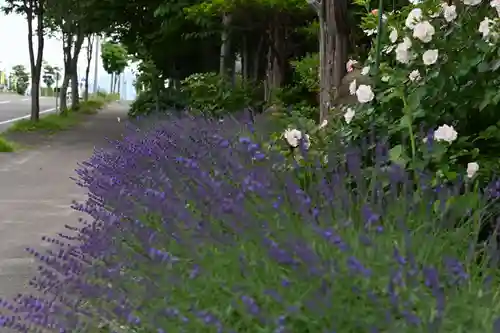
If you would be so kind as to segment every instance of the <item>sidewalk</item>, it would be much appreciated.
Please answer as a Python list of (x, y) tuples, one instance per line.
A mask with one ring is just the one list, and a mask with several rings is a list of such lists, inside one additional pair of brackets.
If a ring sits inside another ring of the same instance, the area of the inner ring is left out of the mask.
[(99, 114), (89, 117), (87, 121), (71, 130), (59, 133), (30, 149), (11, 154), (0, 154), (0, 298), (11, 297), (22, 291), (35, 271), (32, 258), (25, 250), (26, 246), (40, 249), (42, 245), (41, 239), (42, 235), (53, 236), (64, 230), (64, 225), (76, 222), (81, 213), (77, 213), (69, 207), (73, 200), (81, 201), (85, 196), (85, 191), (77, 186), (69, 177), (76, 176), (74, 171), (77, 167), (77, 163), (89, 159), (95, 147), (102, 147), (106, 145), (106, 138), (119, 139), (124, 130), (124, 122), (118, 122), (117, 118), (126, 119), (127, 106), (113, 104)]

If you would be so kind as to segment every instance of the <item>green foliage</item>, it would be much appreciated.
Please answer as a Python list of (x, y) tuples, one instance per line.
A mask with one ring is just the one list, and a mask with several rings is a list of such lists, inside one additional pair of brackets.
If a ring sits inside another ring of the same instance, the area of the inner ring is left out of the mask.
[(157, 107), (157, 98), (158, 100), (158, 108), (161, 113), (182, 109), (186, 106), (186, 97), (184, 93), (175, 89), (170, 89), (166, 88), (158, 94), (150, 90), (143, 91), (137, 96), (136, 100), (132, 103), (128, 114), (130, 117), (147, 116), (155, 112)]
[(312, 53), (314, 54), (309, 54), (301, 59), (292, 61), (291, 63), (298, 77), (297, 83), (306, 89), (311, 92), (319, 92), (319, 53)]
[(52, 66), (46, 62), (43, 64), (43, 68), (42, 79), (45, 84), (50, 90), (56, 81), (58, 75), (60, 78), (60, 74), (61, 70), (56, 66)]
[(101, 44), (101, 56), (103, 67), (108, 74), (122, 74), (128, 63), (128, 55), (127, 50), (123, 46), (119, 44), (114, 42), (109, 41)]
[(15, 149), (14, 144), (2, 137), (0, 137), (0, 153), (11, 152), (13, 152)]
[(78, 104), (77, 109), (72, 111), (74, 111), (83, 114), (95, 114), (106, 105), (107, 101), (105, 98), (102, 98), (98, 96), (92, 96), (86, 101), (82, 101)]
[[(497, 15), (493, 8), (471, 7), (458, 8), (456, 21), (448, 23), (439, 16), (430, 17), (435, 13), (440, 13), (441, 8), (437, 0), (419, 4), (424, 13), (423, 17), (434, 27), (435, 33), (427, 44), (413, 37), (411, 31), (404, 26), (406, 18), (413, 7), (406, 7), (399, 13), (389, 15), (383, 36), (384, 47), (382, 51), (379, 80), (373, 88), (376, 102), (357, 105), (352, 123), (344, 125), (343, 134), (351, 141), (361, 141), (369, 129), (381, 135), (389, 135), (393, 148), (391, 155), (394, 161), (410, 169), (433, 170), (436, 178), (454, 180), (465, 172), (468, 163), (477, 162), (480, 166), (479, 174), (484, 181), (500, 171), (497, 152), (500, 147), (500, 116), (497, 111), (500, 99), (496, 88), (500, 83), (498, 55), (500, 50), (497, 44), (484, 39), (478, 31), (479, 24), (489, 13)], [(432, 140), (432, 133), (427, 139), (427, 131), (433, 131), (444, 124), (453, 126), (459, 137), (451, 143)], [(405, 36), (411, 43), (409, 64), (403, 64), (395, 59), (405, 51), (393, 52), (394, 48), (402, 42)], [(429, 50), (438, 50), (437, 63), (426, 65), (423, 61), (423, 53)], [(374, 29), (377, 20), (369, 15), (363, 22), (363, 29)], [(395, 44), (390, 43), (388, 36), (394, 27), (399, 35)], [(411, 72), (420, 74), (417, 80), (410, 79)], [(373, 60), (368, 60), (365, 66), (371, 66), (373, 75)], [(492, 24), (491, 29), (497, 30), (498, 26)], [(402, 137), (409, 138), (406, 142), (401, 141)], [(371, 59), (375, 58), (372, 48)]]
[(26, 69), (24, 65), (15, 65), (12, 69), (13, 73), (12, 78), (14, 79), (16, 92), (21, 95), (25, 94), (29, 84), (30, 78), (30, 76)]
[(227, 77), (222, 77), (215, 73), (196, 73), (183, 80), (181, 90), (186, 94), (191, 111), (196, 114), (201, 114), (212, 117), (217, 117), (223, 114), (240, 111), (247, 106), (251, 104), (252, 100), (252, 90), (249, 85), (245, 84), (238, 78), (234, 84)]

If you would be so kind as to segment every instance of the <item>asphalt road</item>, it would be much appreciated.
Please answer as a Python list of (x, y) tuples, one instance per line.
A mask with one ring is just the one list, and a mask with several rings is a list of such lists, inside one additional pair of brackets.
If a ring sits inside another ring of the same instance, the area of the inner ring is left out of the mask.
[[(15, 94), (0, 93), (0, 132), (5, 130), (14, 122), (21, 119), (29, 118), (31, 105), (31, 96), (23, 96)], [(52, 97), (40, 97), (40, 110), (41, 114), (53, 112), (55, 111), (55, 99)]]

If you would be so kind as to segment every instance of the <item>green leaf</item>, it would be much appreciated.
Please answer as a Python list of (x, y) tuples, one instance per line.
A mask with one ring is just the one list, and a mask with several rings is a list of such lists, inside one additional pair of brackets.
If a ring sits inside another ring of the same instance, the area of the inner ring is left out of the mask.
[(393, 162), (400, 165), (405, 165), (406, 163), (406, 159), (404, 155), (404, 150), (402, 145), (397, 145), (390, 149), (389, 154), (389, 159)]

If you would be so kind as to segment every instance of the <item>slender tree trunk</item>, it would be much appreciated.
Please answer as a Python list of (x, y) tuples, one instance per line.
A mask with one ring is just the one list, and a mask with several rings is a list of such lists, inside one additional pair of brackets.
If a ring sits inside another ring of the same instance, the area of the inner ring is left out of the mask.
[(70, 82), (70, 77), (69, 73), (65, 71), (61, 85), (60, 90), (59, 97), (60, 111), (63, 112), (68, 108), (67, 101), (67, 92)]
[(222, 19), (223, 29), (221, 33), (221, 43), (220, 56), (219, 73), (221, 76), (225, 75), (227, 71), (226, 67), (228, 63), (230, 52), (230, 46), (229, 31), (232, 18), (231, 14), (227, 13), (223, 13)]
[(113, 94), (114, 93), (113, 89), (114, 85), (114, 73), (111, 73), (110, 76), (110, 94)]
[(117, 73), (115, 73), (114, 76), (113, 88), (113, 92), (116, 94), (118, 92), (117, 85), (119, 77), (119, 74)]
[(260, 66), (261, 55), (262, 49), (264, 45), (264, 36), (260, 36), (259, 42), (257, 47), (253, 56), (253, 66), (252, 64), (253, 69), (253, 73), (252, 77), (256, 82), (259, 78)]
[(241, 58), (241, 67), (242, 81), (245, 82), (248, 80), (248, 62), (249, 58), (248, 47), (247, 43), (248, 43), (246, 36), (244, 36), (243, 39), (243, 48)]
[(71, 80), (72, 52), (71, 52), (73, 45), (73, 34), (69, 32), (64, 32), (68, 30), (67, 27), (63, 27), (63, 43), (64, 67), (64, 71), (63, 80), (61, 86), (59, 98), (60, 102), (60, 109), (62, 113), (68, 108), (67, 101), (67, 91)]
[(332, 30), (329, 29), (330, 11), (331, 4), (330, 0), (323, 0), (318, 14), (320, 25), (319, 48), (319, 57), (320, 61), (319, 74), (320, 89), (319, 94), (319, 105), (320, 109), (319, 122), (321, 123), (327, 116), (331, 106), (331, 100), (332, 98), (331, 94), (333, 86), (333, 59), (335, 51), (335, 37)]
[(121, 89), (120, 90), (121, 84), (121, 76), (123, 75), (119, 74), (118, 76), (117, 85), (117, 90), (116, 88), (118, 95), (120, 95)]
[(333, 70), (333, 86), (335, 87), (335, 91), (338, 92), (342, 83), (342, 80), (346, 73), (346, 67), (349, 38), (351, 29), (350, 28), (348, 20), (348, 11), (347, 9), (348, 5), (347, 0), (330, 0), (330, 8), (328, 8), (329, 18), (329, 24), (330, 34), (335, 36), (335, 50)]
[(79, 102), (79, 92), (78, 69), (78, 63), (79, 55), (81, 51), (85, 37), (82, 31), (79, 28), (71, 60), (71, 72), (72, 100), (71, 107), (74, 111), (78, 108)]
[(85, 74), (84, 95), (84, 100), (88, 102), (89, 94), (89, 78), (91, 62), (93, 54), (94, 37), (96, 37), (94, 35), (91, 35), (87, 36), (87, 50), (86, 48), (87, 61)]
[[(39, 91), (42, 67), (44, 43), (44, 10), (43, 12), (44, 1), (40, 1), (35, 5), (34, 1), (29, 3), (30, 8), (27, 11), (28, 35), (28, 43), (31, 73), (31, 108), (30, 119), (34, 122), (39, 120), (40, 107), (39, 102)], [(35, 57), (33, 43), (33, 38), (34, 30), (33, 23), (35, 10), (37, 13), (37, 26), (36, 30), (37, 36), (37, 51), (36, 60)], [(35, 7), (40, 6), (39, 9)]]

